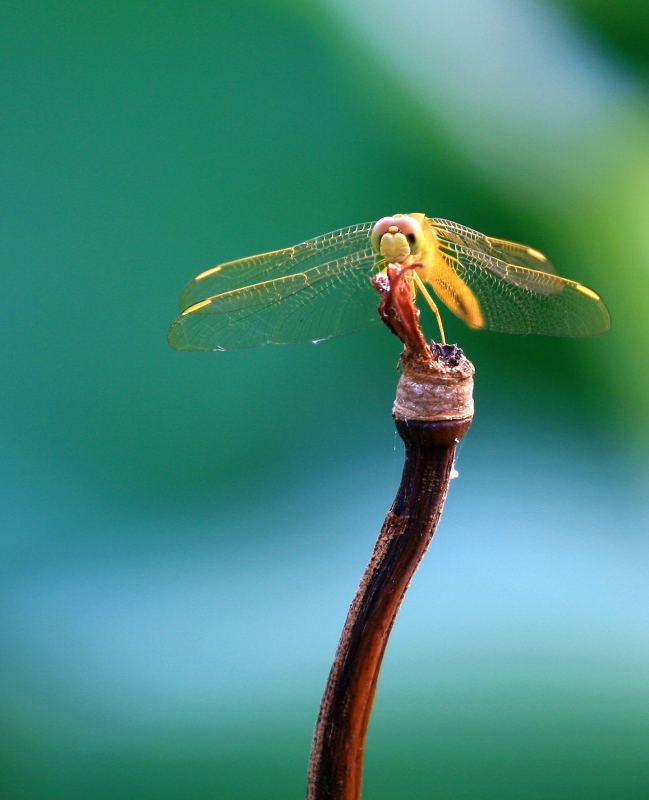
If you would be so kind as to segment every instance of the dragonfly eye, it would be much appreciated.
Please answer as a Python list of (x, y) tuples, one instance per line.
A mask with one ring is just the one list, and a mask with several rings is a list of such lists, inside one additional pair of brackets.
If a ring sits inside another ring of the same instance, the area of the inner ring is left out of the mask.
[(394, 219), (395, 223), (406, 238), (410, 247), (410, 254), (415, 255), (422, 251), (424, 247), (424, 238), (421, 226), (417, 220), (408, 215), (397, 215)]
[(374, 250), (379, 253), (381, 252), (381, 239), (389, 230), (389, 229), (395, 225), (395, 221), (393, 217), (382, 217), (374, 226), (371, 236), (371, 244)]

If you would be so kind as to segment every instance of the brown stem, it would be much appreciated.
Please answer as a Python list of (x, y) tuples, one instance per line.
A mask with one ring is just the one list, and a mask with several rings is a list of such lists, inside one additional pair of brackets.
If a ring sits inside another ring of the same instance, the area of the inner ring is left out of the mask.
[(311, 800), (356, 800), (360, 799), (365, 739), (382, 659), (395, 618), (409, 584), (435, 532), (447, 493), (457, 442), (468, 428), (471, 419), (454, 421), (423, 422), (396, 420), (397, 429), (405, 443), (405, 463), (400, 487), (382, 528), (373, 553), (349, 612), (323, 698), (312, 747), (307, 798)]
[(384, 322), (405, 345), (401, 358), (402, 372), (393, 409), (397, 429), (405, 444), (405, 461), (400, 487), (382, 528), (371, 558), (349, 611), (322, 701), (313, 741), (308, 778), (307, 800), (360, 800), (365, 741), (382, 659), (396, 615), (412, 578), (431, 541), (441, 515), (452, 471), (456, 446), (470, 425), (473, 413), (473, 366), (455, 345), (428, 345), (419, 326), (419, 314), (407, 276), (413, 265), (393, 264), (373, 278), (374, 285), (381, 296), (379, 312)]

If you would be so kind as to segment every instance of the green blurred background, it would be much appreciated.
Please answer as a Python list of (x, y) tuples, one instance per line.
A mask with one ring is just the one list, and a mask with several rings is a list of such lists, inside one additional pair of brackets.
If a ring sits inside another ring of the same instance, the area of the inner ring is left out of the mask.
[(602, 339), (567, 341), (472, 332), (446, 315), (450, 339), (459, 342), (477, 366), (476, 420), (461, 449), (444, 520), (400, 614), (387, 654), (368, 742), (364, 798), (628, 799), (649, 797), (649, 551), (647, 517), (649, 230), (649, 18), (646, 2), (506, 0), (361, 0), (198, 2), (36, 2), (0, 4), (1, 115), (0, 133), (3, 386), (1, 404), (0, 777), (2, 800), (301, 798), (313, 724), (344, 616), (400, 477), (401, 451), (390, 420), (399, 343), (383, 328), (325, 343), (212, 354), (175, 353), (164, 341), (179, 291), (190, 277), (217, 262), (291, 244), (342, 226), (397, 212), (422, 211), (544, 249), (564, 273), (597, 289), (610, 305), (614, 329)]

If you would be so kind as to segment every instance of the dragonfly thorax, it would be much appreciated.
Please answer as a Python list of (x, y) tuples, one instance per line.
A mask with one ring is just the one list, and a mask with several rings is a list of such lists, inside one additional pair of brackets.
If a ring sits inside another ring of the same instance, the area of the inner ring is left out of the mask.
[(389, 263), (401, 263), (422, 250), (424, 243), (424, 236), (419, 222), (409, 215), (396, 215), (392, 217), (384, 217), (375, 224), (371, 236), (371, 241), (375, 250), (385, 257)]

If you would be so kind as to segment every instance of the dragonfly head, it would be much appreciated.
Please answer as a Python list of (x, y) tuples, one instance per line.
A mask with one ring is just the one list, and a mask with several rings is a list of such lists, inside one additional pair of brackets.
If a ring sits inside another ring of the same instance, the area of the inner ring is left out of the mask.
[(375, 224), (371, 236), (371, 243), (375, 250), (385, 257), (389, 263), (401, 263), (406, 261), (410, 256), (414, 256), (421, 252), (424, 246), (424, 236), (419, 222), (409, 215), (396, 215), (392, 217), (384, 217)]

